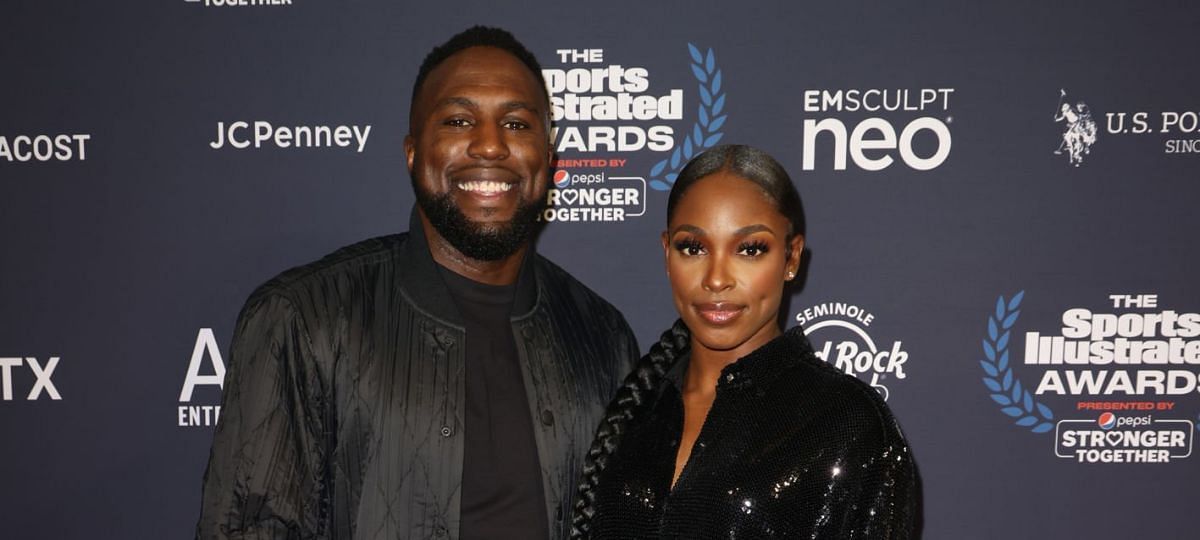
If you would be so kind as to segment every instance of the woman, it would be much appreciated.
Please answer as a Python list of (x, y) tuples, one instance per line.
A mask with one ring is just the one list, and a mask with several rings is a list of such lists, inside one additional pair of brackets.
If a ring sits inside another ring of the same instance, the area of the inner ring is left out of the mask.
[(674, 302), (681, 318), (642, 359), (609, 406), (586, 460), (572, 537), (600, 539), (657, 538), (906, 538), (910, 533), (915, 496), (912, 463), (904, 439), (882, 399), (870, 387), (817, 359), (801, 328), (781, 332), (779, 311), (785, 284), (795, 278), (804, 244), (804, 222), (800, 199), (784, 169), (768, 155), (747, 146), (719, 146), (696, 157), (681, 172), (669, 196), (663, 246)]

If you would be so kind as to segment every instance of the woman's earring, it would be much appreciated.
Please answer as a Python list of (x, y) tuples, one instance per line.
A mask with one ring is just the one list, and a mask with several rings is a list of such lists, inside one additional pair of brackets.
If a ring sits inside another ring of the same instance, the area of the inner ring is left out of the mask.
[(787, 275), (787, 280), (791, 280), (794, 279), (795, 276), (795, 272), (791, 271), (789, 271)]

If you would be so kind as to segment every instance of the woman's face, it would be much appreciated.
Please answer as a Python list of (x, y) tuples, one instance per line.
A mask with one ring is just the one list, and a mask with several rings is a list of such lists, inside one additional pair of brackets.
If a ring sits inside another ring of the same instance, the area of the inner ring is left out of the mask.
[(692, 334), (693, 347), (729, 353), (736, 359), (753, 351), (780, 333), (777, 318), (785, 282), (797, 270), (804, 240), (798, 233), (788, 242), (789, 221), (756, 184), (726, 171), (720, 171), (698, 181), (682, 196), (662, 238), (668, 276), (676, 308)]

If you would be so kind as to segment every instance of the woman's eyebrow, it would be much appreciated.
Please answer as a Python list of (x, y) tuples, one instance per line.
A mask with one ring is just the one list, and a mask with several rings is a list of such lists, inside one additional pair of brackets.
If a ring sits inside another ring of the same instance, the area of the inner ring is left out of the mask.
[(735, 236), (745, 236), (757, 232), (765, 231), (774, 235), (774, 231), (769, 227), (763, 224), (755, 224), (740, 228), (735, 232)]
[(699, 236), (706, 236), (705, 230), (699, 227), (692, 225), (684, 224), (679, 226), (674, 230), (672, 234), (675, 234), (681, 232), (687, 232), (694, 235)]

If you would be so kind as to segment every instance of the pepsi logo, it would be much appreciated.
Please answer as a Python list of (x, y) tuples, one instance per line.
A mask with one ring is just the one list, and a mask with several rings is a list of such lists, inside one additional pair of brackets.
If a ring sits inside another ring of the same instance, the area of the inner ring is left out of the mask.
[(565, 170), (557, 170), (553, 176), (553, 181), (556, 187), (561, 188), (565, 188), (569, 186), (571, 182), (569, 171)]
[(1109, 430), (1115, 426), (1117, 421), (1116, 417), (1113, 413), (1109, 412), (1105, 412), (1100, 415), (1097, 421), (1100, 427), (1105, 430)]

